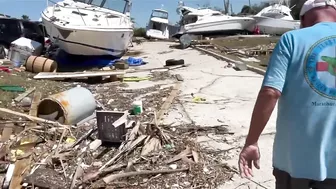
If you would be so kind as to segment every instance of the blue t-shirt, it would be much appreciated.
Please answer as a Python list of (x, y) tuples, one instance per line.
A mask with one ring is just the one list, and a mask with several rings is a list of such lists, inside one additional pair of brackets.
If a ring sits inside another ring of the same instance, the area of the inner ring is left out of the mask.
[(273, 153), (273, 165), (274, 167), (287, 172), (294, 178), (303, 178), (317, 180), (321, 181), (327, 178), (336, 179), (336, 23), (326, 22), (322, 22), (310, 27), (285, 33), (280, 39), (274, 50), (263, 82), (263, 86), (268, 86), (279, 90), (282, 94), (278, 102), (278, 113)]

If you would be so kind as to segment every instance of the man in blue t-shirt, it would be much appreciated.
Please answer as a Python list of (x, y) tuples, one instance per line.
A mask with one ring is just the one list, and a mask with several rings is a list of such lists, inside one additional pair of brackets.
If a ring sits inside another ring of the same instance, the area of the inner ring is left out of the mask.
[(252, 176), (252, 164), (259, 169), (259, 163), (260, 155), (258, 145), (258, 140), (278, 100), (278, 113), (276, 127), (276, 132), (273, 149), (273, 174), (276, 179), (276, 189), (317, 189), (336, 188), (336, 5), (335, 0), (307, 0), (300, 11), (302, 29), (287, 32), (281, 37), (274, 50), (260, 91), (253, 111), (249, 133), (239, 158), (239, 165), (241, 176), (246, 177)]

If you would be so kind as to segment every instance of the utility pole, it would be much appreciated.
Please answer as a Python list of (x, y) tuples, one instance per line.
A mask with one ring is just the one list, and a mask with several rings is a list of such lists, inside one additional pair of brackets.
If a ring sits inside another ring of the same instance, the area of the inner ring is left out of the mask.
[(251, 0), (249, 0), (249, 7), (251, 7)]

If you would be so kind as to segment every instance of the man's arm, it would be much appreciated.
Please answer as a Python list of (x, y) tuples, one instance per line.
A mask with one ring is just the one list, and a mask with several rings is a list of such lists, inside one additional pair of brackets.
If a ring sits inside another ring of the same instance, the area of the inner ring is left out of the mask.
[(246, 139), (245, 147), (246, 146), (256, 144), (272, 113), (276, 104), (278, 99), (281, 95), (280, 91), (276, 89), (269, 87), (262, 87), (257, 98), (257, 99), (252, 115), (250, 127), (248, 135)]
[(281, 37), (274, 50), (270, 59), (268, 66), (261, 89), (258, 95), (257, 99), (252, 115), (249, 132), (245, 142), (245, 146), (257, 144), (258, 140), (270, 117), (278, 100), (280, 97), (286, 80), (287, 70), (291, 60), (291, 45), (292, 45), (289, 41), (288, 37), (286, 34)]

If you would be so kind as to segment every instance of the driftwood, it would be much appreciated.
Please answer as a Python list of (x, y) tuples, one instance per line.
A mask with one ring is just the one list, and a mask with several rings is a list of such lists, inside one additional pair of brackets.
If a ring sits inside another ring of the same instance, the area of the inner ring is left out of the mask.
[(188, 147), (183, 151), (179, 153), (179, 154), (172, 158), (166, 161), (165, 163), (169, 164), (177, 161), (187, 156), (188, 155), (190, 155), (192, 153), (190, 148)]
[(110, 175), (106, 177), (103, 178), (103, 181), (107, 184), (115, 180), (122, 178), (130, 177), (134, 176), (147, 175), (166, 174), (174, 173), (179, 172), (184, 172), (189, 170), (189, 168), (185, 168), (181, 169), (177, 169), (173, 170), (169, 169), (163, 170), (143, 171), (129, 172), (117, 174)]
[(110, 165), (120, 158), (121, 156), (125, 154), (125, 155), (131, 152), (139, 145), (149, 136), (146, 135), (143, 135), (139, 136), (136, 140), (132, 142), (130, 146), (122, 150), (117, 154), (110, 160), (99, 169), (99, 171), (101, 171), (106, 168), (106, 167)]
[(70, 188), (71, 189), (75, 188), (75, 186), (77, 178), (81, 177), (83, 175), (84, 171), (81, 166), (78, 165), (76, 169), (76, 171), (73, 177), (72, 182)]
[(26, 91), (25, 92), (21, 94), (13, 100), (16, 102), (19, 102), (24, 98), (34, 91), (35, 90), (35, 86), (34, 88), (31, 88)]
[(231, 135), (235, 133), (234, 132), (230, 132), (226, 126), (229, 126), (227, 125), (220, 125), (216, 126), (202, 126), (180, 127), (172, 127), (175, 128), (184, 132), (213, 132), (217, 134), (227, 134)]
[(57, 122), (52, 121), (37, 117), (33, 116), (32, 116), (18, 112), (14, 111), (4, 108), (0, 108), (0, 112), (1, 112), (14, 115), (27, 118), (28, 119), (32, 121), (43, 123), (52, 124), (54, 126), (62, 127), (67, 128), (71, 127), (68, 125), (61, 124)]

